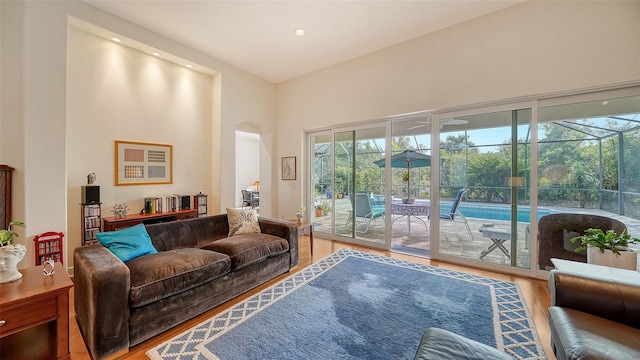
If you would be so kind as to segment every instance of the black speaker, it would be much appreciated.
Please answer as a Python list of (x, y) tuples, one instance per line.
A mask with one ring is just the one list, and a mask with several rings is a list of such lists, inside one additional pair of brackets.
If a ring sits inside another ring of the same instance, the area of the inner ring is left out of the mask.
[(181, 195), (179, 196), (180, 200), (180, 209), (186, 210), (191, 208), (190, 201), (190, 195)]
[(81, 189), (81, 201), (83, 204), (87, 204), (100, 203), (100, 187), (96, 185), (89, 185), (87, 186), (82, 186)]

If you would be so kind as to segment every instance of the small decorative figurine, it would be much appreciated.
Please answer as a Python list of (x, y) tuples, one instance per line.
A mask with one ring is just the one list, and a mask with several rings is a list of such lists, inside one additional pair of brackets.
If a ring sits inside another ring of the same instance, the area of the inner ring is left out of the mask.
[(115, 204), (112, 211), (115, 217), (118, 218), (122, 218), (126, 216), (128, 211), (129, 210), (127, 205), (123, 203), (124, 204)]
[(54, 262), (54, 260), (50, 259), (45, 261), (44, 262), (43, 272), (45, 276), (49, 276), (54, 274), (55, 267)]
[(301, 208), (297, 209), (296, 213), (297, 221), (298, 224), (301, 224), (304, 217), (305, 208), (303, 205)]

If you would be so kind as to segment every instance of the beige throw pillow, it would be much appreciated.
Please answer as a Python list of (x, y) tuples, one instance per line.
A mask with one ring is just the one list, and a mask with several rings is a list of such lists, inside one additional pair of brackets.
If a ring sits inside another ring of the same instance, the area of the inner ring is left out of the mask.
[(261, 233), (258, 221), (257, 214), (255, 210), (242, 210), (227, 208), (226, 211), (227, 211), (229, 226), (229, 232), (228, 236), (231, 237), (235, 235), (247, 234), (254, 233)]

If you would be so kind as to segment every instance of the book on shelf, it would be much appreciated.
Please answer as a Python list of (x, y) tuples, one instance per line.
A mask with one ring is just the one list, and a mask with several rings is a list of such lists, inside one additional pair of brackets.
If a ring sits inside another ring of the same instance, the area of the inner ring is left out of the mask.
[(84, 208), (84, 216), (87, 217), (96, 216), (100, 216), (100, 205), (85, 205)]
[(198, 217), (205, 217), (207, 214), (207, 195), (206, 195), (201, 192), (197, 193), (199, 194), (194, 195), (194, 206), (198, 205), (197, 206), (198, 213)]
[(42, 264), (45, 261), (49, 260), (53, 260), (57, 262), (60, 262), (60, 253), (54, 253), (56, 254), (39, 255), (38, 258), (38, 264)]
[(41, 254), (45, 254), (60, 253), (61, 250), (59, 246), (59, 242), (55, 241), (57, 242), (47, 242), (39, 243), (38, 248), (38, 253)]
[(94, 228), (99, 228), (100, 226), (101, 220), (100, 222), (100, 217), (96, 216), (94, 217), (87, 217), (84, 219), (85, 223), (85, 229)]
[(144, 209), (145, 213), (150, 214), (173, 212), (181, 210), (190, 209), (189, 202), (184, 200), (184, 195), (165, 195), (167, 196), (147, 197), (144, 198)]
[(86, 245), (98, 242), (95, 234), (101, 231), (102, 225), (101, 203), (97, 203), (80, 203), (81, 207), (81, 212), (82, 218), (81, 227), (82, 245)]
[(95, 228), (91, 229), (85, 229), (84, 238), (85, 242), (87, 242), (89, 240), (96, 240), (97, 238), (96, 233), (100, 232), (100, 229), (98, 228)]

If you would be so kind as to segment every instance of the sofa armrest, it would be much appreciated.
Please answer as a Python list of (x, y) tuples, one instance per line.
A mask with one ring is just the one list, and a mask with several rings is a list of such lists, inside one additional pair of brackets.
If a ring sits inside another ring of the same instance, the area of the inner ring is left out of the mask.
[(620, 282), (615, 279), (607, 279), (591, 275), (570, 273), (559, 270), (551, 270), (549, 278), (549, 288), (552, 305), (569, 308), (628, 325), (640, 329), (640, 284), (634, 284), (626, 282)]
[(290, 221), (268, 218), (260, 217), (259, 222), (260, 228), (262, 233), (268, 234), (280, 237), (288, 241), (289, 245), (291, 260), (290, 268), (292, 268), (298, 265), (299, 258), (298, 251), (298, 225)]
[(130, 275), (128, 267), (103, 246), (99, 245), (91, 245), (76, 248), (74, 252), (74, 302), (76, 318), (88, 348), (94, 359), (100, 359), (128, 351), (129, 345), (129, 307)]

